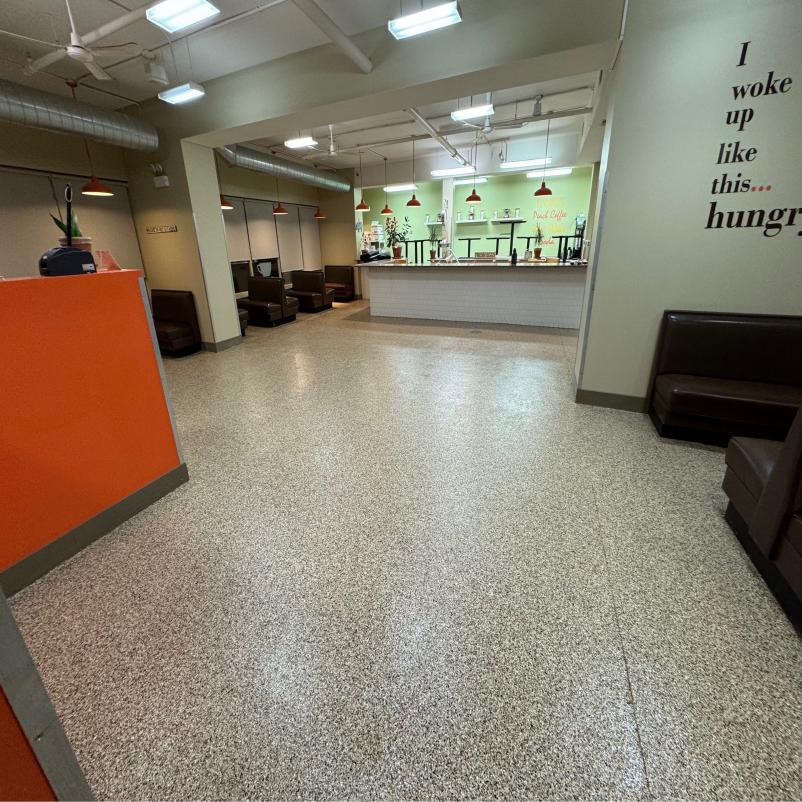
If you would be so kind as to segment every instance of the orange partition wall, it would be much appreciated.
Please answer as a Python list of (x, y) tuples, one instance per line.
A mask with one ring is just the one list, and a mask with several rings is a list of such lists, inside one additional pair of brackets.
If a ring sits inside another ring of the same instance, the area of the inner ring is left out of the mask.
[(0, 802), (15, 800), (52, 800), (56, 798), (17, 720), (4, 692), (0, 689)]
[(118, 271), (88, 275), (0, 280), (0, 572), (177, 468), (181, 463), (150, 328), (139, 271)]

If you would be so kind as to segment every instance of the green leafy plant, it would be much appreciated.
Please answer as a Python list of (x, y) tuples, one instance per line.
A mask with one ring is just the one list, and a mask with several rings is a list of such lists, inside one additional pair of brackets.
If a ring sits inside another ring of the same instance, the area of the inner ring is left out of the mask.
[(543, 232), (539, 224), (536, 225), (535, 233), (533, 237), (533, 240), (537, 246), (540, 246), (544, 238)]
[(406, 241), (407, 237), (411, 228), (411, 224), (406, 216), (403, 223), (400, 223), (397, 218), (393, 217), (387, 220), (385, 227), (386, 241), (390, 246), (394, 246)]
[(439, 223), (429, 223), (427, 227), (429, 234), (429, 239), (430, 243), (434, 244), (442, 238), (442, 225)]
[(71, 218), (71, 231), (68, 232), (67, 223), (51, 214), (51, 218), (53, 221), (63, 233), (65, 237), (71, 236), (72, 238), (83, 237), (78, 221), (77, 216), (74, 212)]

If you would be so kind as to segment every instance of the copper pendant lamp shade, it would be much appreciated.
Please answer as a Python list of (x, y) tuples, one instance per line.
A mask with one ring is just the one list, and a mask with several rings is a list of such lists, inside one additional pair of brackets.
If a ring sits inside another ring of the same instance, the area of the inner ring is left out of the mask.
[(99, 181), (97, 177), (93, 175), (87, 183), (82, 187), (81, 194), (91, 196), (106, 197), (110, 197), (114, 195), (114, 192), (106, 185)]
[(481, 202), (481, 196), (476, 192), (475, 179), (476, 164), (478, 160), (478, 134), (475, 141), (473, 162), (474, 164), (474, 182), (471, 194), (466, 198), (465, 202), (468, 204), (476, 204)]
[(287, 215), (288, 213), (287, 208), (283, 207), (280, 201), (273, 208), (273, 215)]
[[(413, 192), (412, 198), (407, 202), (406, 206), (412, 208), (417, 208), (422, 206), (422, 203), (417, 198), (415, 193)], [(413, 137), (412, 142), (412, 183), (414, 188), (415, 182), (415, 141)]]
[(234, 208), (232, 203), (222, 194), (220, 194), (220, 206), (222, 210), (231, 210)]
[[(393, 215), (393, 210), (389, 206), (387, 200), (387, 193), (385, 188), (385, 204), (383, 208), (380, 213), (383, 216), (388, 217)], [(387, 186), (387, 159), (385, 156), (384, 159), (385, 186)]]
[(359, 155), (359, 175), (360, 197), (360, 201), (355, 207), (355, 211), (360, 212), (366, 212), (370, 211), (370, 207), (364, 200), (362, 182), (362, 166), (361, 149)]
[(314, 219), (319, 220), (325, 220), (326, 218), (326, 214), (321, 211), (319, 207), (315, 211), (314, 215)]
[(546, 166), (548, 162), (548, 150), (550, 127), (550, 119), (547, 125), (547, 134), (546, 147), (543, 170), (543, 179), (540, 187), (534, 193), (534, 197), (540, 197), (552, 195), (552, 191), (545, 185), (545, 176)]

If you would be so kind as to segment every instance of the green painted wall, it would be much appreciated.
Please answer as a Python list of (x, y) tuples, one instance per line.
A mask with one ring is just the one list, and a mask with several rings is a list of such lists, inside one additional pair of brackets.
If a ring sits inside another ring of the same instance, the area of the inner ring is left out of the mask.
[[(483, 209), (489, 219), (496, 209), (501, 217), (504, 208), (510, 208), (512, 216), (516, 207), (520, 207), (521, 215), (528, 222), (517, 224), (515, 231), (515, 237), (533, 234), (538, 220), (545, 237), (542, 256), (557, 256), (557, 246), (552, 236), (558, 234), (571, 234), (574, 230), (576, 215), (587, 214), (590, 198), (592, 167), (576, 167), (569, 176), (547, 178), (546, 183), (554, 194), (537, 199), (532, 195), (540, 185), (540, 179), (527, 179), (525, 173), (507, 176), (492, 175), (486, 183), (477, 185), (477, 191), (482, 198), (482, 203), (474, 205), (476, 217)], [(454, 222), (455, 255), (467, 256), (467, 243), (458, 241), (460, 237), (491, 236), (509, 234), (509, 225), (497, 225), (489, 222), (462, 224)], [(471, 185), (454, 186), (454, 220), (459, 212), (465, 221), (471, 207), (463, 201), (471, 192)], [(496, 244), (484, 239), (472, 242), (472, 252), (494, 250)], [(521, 258), (526, 244), (516, 239), (515, 245)], [(509, 253), (509, 244), (502, 242), (499, 254)]]
[[(405, 205), (411, 197), (411, 191), (388, 193), (387, 200), (396, 217), (401, 221), (406, 217), (412, 225), (409, 235), (410, 239), (428, 238), (428, 232), (425, 222), (428, 213), (433, 220), (442, 209), (442, 186), (440, 181), (416, 181), (418, 188), (415, 193), (422, 206), (409, 208)], [(363, 213), (363, 224), (367, 230), (373, 221), (380, 221), (383, 225), (386, 218), (381, 217), (379, 213), (384, 206), (385, 198), (382, 187), (365, 189), (363, 194), (364, 200), (371, 206), (371, 211)], [(428, 260), (428, 247), (425, 255)], [(410, 258), (413, 253), (410, 249)]]

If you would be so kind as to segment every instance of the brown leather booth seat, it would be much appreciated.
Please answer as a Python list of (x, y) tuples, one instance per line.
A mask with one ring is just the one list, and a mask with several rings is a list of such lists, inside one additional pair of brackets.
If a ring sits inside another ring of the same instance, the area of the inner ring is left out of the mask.
[(802, 409), (796, 415), (785, 442), (736, 437), (730, 441), (726, 455), (726, 470), (723, 487), (729, 499), (726, 518), (752, 560), (796, 626), (802, 626)]
[(184, 356), (199, 351), (202, 345), (194, 297), (191, 291), (153, 289), (151, 293), (151, 304), (155, 331), (161, 353), (170, 356)]
[(288, 296), (285, 290), (283, 277), (248, 277), (248, 297), (237, 299), (238, 309), (246, 311), (248, 315), (248, 321), (253, 325), (270, 327), (295, 320), (298, 309), (298, 301)]
[(309, 312), (317, 312), (331, 308), (334, 297), (334, 291), (326, 287), (324, 271), (320, 270), (309, 271), (303, 270), (296, 270), (291, 273), (292, 288), (287, 290), (287, 294), (298, 300), (300, 311)]
[(334, 300), (340, 302), (348, 302), (354, 300), (355, 294), (354, 270), (353, 265), (327, 265), (324, 267), (325, 281), (325, 285), (327, 289), (333, 290), (334, 296)]
[(802, 318), (794, 317), (675, 311), (666, 311), (663, 317), (650, 386), (650, 414), (660, 435), (721, 443), (736, 435), (783, 439), (802, 400)]
[(238, 312), (239, 323), (242, 335), (245, 336), (245, 330), (248, 324), (249, 320), (249, 315), (247, 310), (238, 308), (237, 312)]

